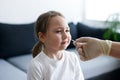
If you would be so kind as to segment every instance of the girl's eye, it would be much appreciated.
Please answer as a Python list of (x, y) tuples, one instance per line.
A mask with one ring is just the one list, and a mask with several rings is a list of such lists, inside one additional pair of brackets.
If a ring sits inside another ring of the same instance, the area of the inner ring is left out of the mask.
[(66, 32), (70, 32), (70, 30), (66, 30)]
[(55, 32), (57, 33), (61, 33), (63, 31), (59, 30), (57, 31)]

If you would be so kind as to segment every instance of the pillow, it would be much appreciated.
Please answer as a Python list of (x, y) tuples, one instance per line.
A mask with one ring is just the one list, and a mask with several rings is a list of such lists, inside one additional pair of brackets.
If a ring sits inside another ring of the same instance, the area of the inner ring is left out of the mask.
[[(77, 37), (77, 32), (76, 25), (72, 22), (68, 23), (68, 24), (70, 28), (70, 31), (71, 37), (74, 41)], [(74, 46), (72, 40), (70, 44), (68, 47), (69, 48), (75, 47)]]
[(0, 23), (0, 58), (6, 58), (19, 55), (30, 53), (32, 48), (35, 43), (34, 28), (34, 23), (24, 24), (10, 24)]
[(106, 29), (92, 27), (81, 23), (77, 23), (77, 25), (76, 25), (78, 32), (77, 30), (78, 34), (78, 38), (81, 37), (93, 37), (101, 39), (103, 39), (103, 34), (105, 30)]

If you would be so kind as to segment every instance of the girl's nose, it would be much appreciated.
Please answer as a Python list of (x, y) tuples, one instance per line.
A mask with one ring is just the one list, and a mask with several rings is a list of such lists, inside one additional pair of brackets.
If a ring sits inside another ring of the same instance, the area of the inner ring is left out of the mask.
[(63, 39), (67, 38), (69, 35), (67, 32), (64, 32), (63, 35)]

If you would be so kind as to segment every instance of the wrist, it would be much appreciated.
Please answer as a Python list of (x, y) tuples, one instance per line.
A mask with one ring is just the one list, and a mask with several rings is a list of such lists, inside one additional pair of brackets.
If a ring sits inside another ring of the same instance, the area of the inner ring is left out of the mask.
[(110, 50), (111, 50), (112, 42), (113, 41), (107, 40), (101, 40), (99, 41), (100, 47), (102, 54), (109, 56)]

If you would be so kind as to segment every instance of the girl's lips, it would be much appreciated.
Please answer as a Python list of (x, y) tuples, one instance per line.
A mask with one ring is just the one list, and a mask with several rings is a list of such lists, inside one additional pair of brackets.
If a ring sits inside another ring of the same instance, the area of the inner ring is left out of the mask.
[(67, 44), (68, 42), (69, 41), (65, 41), (60, 44)]
[(65, 44), (67, 42), (62, 42), (62, 44)]

